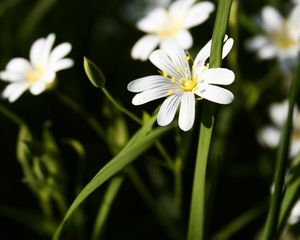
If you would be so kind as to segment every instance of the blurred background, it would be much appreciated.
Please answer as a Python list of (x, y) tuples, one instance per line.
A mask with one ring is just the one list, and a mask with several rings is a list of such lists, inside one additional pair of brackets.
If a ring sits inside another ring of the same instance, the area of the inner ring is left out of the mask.
[[(79, 191), (120, 148), (139, 126), (115, 110), (107, 101), (102, 92), (91, 85), (83, 70), (83, 56), (88, 57), (101, 68), (106, 78), (106, 87), (118, 102), (141, 117), (144, 110), (152, 114), (159, 101), (136, 107), (131, 104), (132, 93), (127, 92), (127, 84), (134, 79), (156, 73), (157, 69), (148, 61), (144, 62), (132, 60), (130, 56), (132, 45), (144, 34), (136, 29), (135, 23), (156, 5), (167, 5), (171, 1), (145, 0), (88, 0), (0, 0), (0, 68), (4, 69), (8, 61), (14, 57), (28, 58), (31, 45), (38, 38), (45, 37), (50, 33), (56, 33), (56, 44), (69, 41), (73, 47), (70, 56), (76, 62), (73, 68), (59, 72), (55, 88), (38, 96), (34, 96), (26, 92), (13, 104), (1, 98), (0, 104), (17, 115), (27, 123), (35, 142), (42, 144), (44, 131), (49, 131), (59, 151), (63, 190), (67, 206), (71, 203)], [(254, 18), (268, 1), (240, 1), (236, 18), (227, 33), (235, 39), (235, 46), (233, 51), (222, 64), (236, 72), (236, 81), (230, 88), (236, 97), (232, 105), (218, 107), (211, 157), (208, 174), (209, 182), (216, 185), (214, 199), (208, 204), (214, 204), (210, 216), (209, 235), (214, 236), (229, 223), (244, 212), (252, 209), (255, 216), (230, 239), (255, 239), (265, 220), (275, 155), (275, 151), (260, 146), (256, 137), (257, 131), (263, 126), (269, 123), (268, 110), (270, 103), (283, 100), (285, 95), (276, 60), (260, 61), (253, 54), (245, 50), (244, 45), (245, 40), (259, 33), (259, 29), (254, 23)], [(0, 205), (1, 239), (50, 239), (57, 223), (61, 220), (61, 216), (55, 212), (53, 225), (43, 225), (43, 214), (38, 199), (26, 183), (16, 151), (19, 134), (19, 126), (0, 113), (1, 136), (0, 141), (1, 162), (0, 175)], [(168, 133), (162, 140), (171, 156), (176, 155), (176, 143), (178, 136), (191, 144), (184, 161), (183, 176), (183, 201), (180, 213), (173, 209), (172, 200), (173, 176), (169, 171), (152, 162), (150, 157), (140, 157), (133, 165), (156, 200), (158, 205), (170, 215), (172, 227), (178, 231), (178, 236), (186, 234), (188, 217), (199, 122), (197, 120), (192, 131), (185, 134), (177, 129)], [(114, 202), (107, 222), (103, 239), (173, 239), (160, 223), (129, 180), (126, 177)], [(64, 239), (90, 239), (93, 224), (107, 184), (106, 184), (85, 201), (80, 211), (74, 218), (80, 219), (66, 232)], [(211, 37), (216, 12), (203, 24), (190, 30), (194, 39), (194, 44), (190, 52), (193, 57)], [(89, 115), (94, 117), (106, 132), (107, 142), (99, 138), (81, 115), (70, 106), (70, 101), (75, 103)], [(292, 6), (282, 1), (281, 13), (286, 14)], [(156, 149), (149, 149), (149, 154), (159, 158)], [(0, 82), (1, 91), (6, 86), (6, 82)], [(202, 110), (199, 104), (198, 114)]]

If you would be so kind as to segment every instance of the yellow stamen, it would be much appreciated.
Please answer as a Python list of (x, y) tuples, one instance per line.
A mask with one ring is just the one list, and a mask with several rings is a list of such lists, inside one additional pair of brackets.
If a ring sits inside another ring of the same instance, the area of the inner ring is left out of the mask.
[(172, 90), (168, 90), (167, 93), (169, 95), (171, 95), (175, 92)]
[(176, 78), (174, 77), (172, 77), (171, 80), (171, 82), (175, 83), (176, 82)]
[(186, 54), (185, 59), (187, 62), (190, 60), (190, 56), (188, 55), (187, 56)]
[(177, 67), (176, 71), (179, 73), (181, 73), (182, 69), (179, 67)]
[(31, 70), (27, 73), (26, 78), (29, 83), (34, 83), (39, 80), (42, 76), (44, 72), (44, 69), (39, 66), (37, 66)]
[(198, 81), (197, 77), (193, 77), (192, 79), (187, 79), (187, 80), (185, 79), (181, 80), (180, 85), (181, 89), (184, 91), (190, 92), (194, 91), (198, 89)]
[(162, 71), (162, 75), (165, 77), (168, 77), (168, 73), (166, 71)]

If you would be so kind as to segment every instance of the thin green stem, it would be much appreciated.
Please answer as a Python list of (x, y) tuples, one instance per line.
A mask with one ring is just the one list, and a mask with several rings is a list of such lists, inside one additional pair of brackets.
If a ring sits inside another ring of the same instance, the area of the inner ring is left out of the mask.
[[(194, 175), (191, 203), (188, 233), (188, 240), (202, 240), (206, 238), (205, 226), (206, 212), (206, 192), (205, 188), (206, 184), (206, 169), (210, 145), (213, 128), (215, 111), (214, 105), (211, 103), (205, 103), (202, 110), (199, 138)], [(222, 57), (223, 39), (226, 31), (232, 0), (218, 0), (218, 6), (216, 20), (215, 22), (212, 40), (212, 47), (210, 59), (210, 68), (218, 67), (221, 65)]]
[(55, 91), (56, 94), (63, 103), (65, 104), (71, 109), (78, 114), (90, 125), (92, 129), (94, 129), (98, 136), (103, 140), (107, 139), (106, 138), (106, 133), (102, 126), (98, 123), (99, 122), (88, 113), (77, 103), (69, 97), (58, 91)]
[(300, 68), (298, 68), (297, 73), (293, 79), (290, 91), (289, 98), (289, 106), (287, 119), (283, 129), (277, 153), (276, 159), (274, 179), (274, 191), (271, 197), (270, 205), (267, 219), (265, 227), (260, 239), (263, 240), (269, 240), (273, 239), (276, 235), (278, 227), (278, 221), (281, 203), (283, 194), (283, 190), (285, 175), (288, 163), (288, 157), (290, 137), (291, 132), (292, 128), (293, 115), (293, 111), (297, 96), (300, 84)]
[(140, 119), (132, 113), (125, 108), (115, 100), (107, 90), (106, 88), (101, 88), (101, 89), (110, 102), (118, 109), (123, 113), (136, 122), (141, 125), (143, 124), (141, 123), (143, 123), (141, 119)]
[(182, 198), (183, 194), (182, 177), (182, 167), (183, 169), (182, 163), (182, 159), (179, 157), (175, 159), (174, 166), (174, 183), (175, 201), (175, 206), (177, 210), (178, 208), (179, 217), (181, 214)]
[(9, 119), (17, 125), (19, 126), (24, 125), (26, 126), (25, 122), (19, 117), (14, 113), (6, 107), (4, 105), (0, 104), (0, 113)]
[(158, 140), (155, 144), (157, 148), (162, 156), (166, 161), (166, 163), (169, 168), (169, 169), (173, 169), (173, 161), (172, 159), (166, 150), (163, 146)]

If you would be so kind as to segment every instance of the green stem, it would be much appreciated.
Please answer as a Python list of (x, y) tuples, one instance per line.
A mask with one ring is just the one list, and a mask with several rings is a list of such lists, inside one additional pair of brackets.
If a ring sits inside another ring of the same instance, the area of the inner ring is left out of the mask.
[(121, 105), (115, 100), (107, 90), (106, 88), (101, 88), (101, 89), (110, 102), (119, 110), (129, 117), (130, 118), (139, 124), (142, 125), (142, 123), (143, 123), (141, 119), (140, 119), (136, 116)]
[(19, 117), (14, 113), (4, 106), (5, 105), (0, 104), (0, 113), (1, 113), (6, 117), (16, 124), (17, 125), (19, 126), (24, 125), (26, 126), (25, 122)]
[[(205, 189), (206, 181), (206, 169), (212, 132), (213, 129), (215, 110), (213, 103), (205, 103), (202, 112), (200, 129), (198, 146), (196, 160), (192, 193), (189, 222), (188, 233), (188, 240), (201, 240), (205, 239), (206, 202), (206, 193)], [(212, 39), (212, 49), (210, 59), (210, 67), (214, 68), (221, 66), (222, 57), (223, 39), (226, 31), (232, 0), (219, 0), (216, 19)]]
[(182, 163), (182, 159), (179, 157), (175, 159), (174, 166), (174, 183), (175, 201), (175, 206), (178, 211), (180, 217), (181, 214), (182, 198), (183, 189), (182, 182), (182, 167), (183, 169)]
[(276, 159), (274, 179), (275, 184), (274, 187), (274, 191), (271, 197), (270, 205), (267, 219), (265, 227), (260, 239), (263, 240), (269, 240), (273, 239), (276, 235), (277, 230), (278, 226), (278, 221), (283, 192), (283, 190), (285, 175), (288, 163), (288, 154), (289, 150), (290, 134), (292, 129), (293, 115), (293, 111), (297, 96), (300, 83), (300, 69), (299, 67), (297, 73), (292, 82), (289, 97), (289, 106), (287, 119), (283, 129), (277, 153)]
[(107, 139), (106, 138), (106, 133), (104, 129), (102, 127), (97, 121), (97, 120), (90, 115), (77, 103), (69, 97), (58, 91), (55, 91), (56, 94), (62, 102), (68, 106), (71, 109), (78, 114), (90, 125), (92, 129), (94, 129), (98, 136), (103, 140)]

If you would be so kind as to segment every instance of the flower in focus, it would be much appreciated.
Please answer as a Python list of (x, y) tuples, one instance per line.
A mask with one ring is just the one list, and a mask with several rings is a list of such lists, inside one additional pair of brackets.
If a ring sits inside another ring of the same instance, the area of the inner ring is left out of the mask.
[[(270, 125), (265, 127), (259, 131), (258, 135), (258, 139), (260, 143), (271, 148), (277, 147), (279, 143), (281, 131), (284, 125), (287, 118), (288, 112), (288, 101), (286, 100), (280, 103), (275, 103), (270, 106), (269, 110), (269, 114), (272, 121), (274, 125)], [(291, 142), (290, 147), (289, 154), (291, 158), (295, 156), (299, 151), (300, 149), (300, 126), (299, 122), (300, 118), (300, 114), (297, 107), (295, 106), (293, 114), (293, 131), (291, 137)]]
[(258, 58), (263, 59), (270, 59), (275, 57), (278, 59), (280, 67), (283, 73), (289, 73), (292, 68), (297, 64), (298, 54), (300, 50), (300, 5), (294, 7), (287, 18), (283, 18), (280, 14), (275, 8), (271, 6), (267, 6), (262, 9), (261, 16), (259, 23), (265, 33), (255, 37), (249, 40), (246, 44), (247, 48), (251, 50), (257, 51)]
[(63, 43), (57, 46), (52, 50), (55, 39), (55, 34), (50, 34), (45, 38), (40, 38), (34, 42), (30, 50), (30, 60), (22, 58), (14, 58), (8, 62), (4, 71), (0, 71), (0, 77), (2, 80), (10, 82), (4, 90), (2, 94), (3, 98), (8, 98), (9, 102), (13, 102), (21, 96), (28, 89), (33, 95), (37, 95), (43, 92), (56, 78), (56, 72), (73, 66), (73, 60), (68, 58), (64, 58), (71, 50), (71, 43)]
[[(128, 90), (137, 93), (131, 102), (135, 105), (140, 105), (160, 98), (167, 97), (160, 108), (157, 118), (157, 121), (160, 126), (166, 126), (172, 122), (178, 108), (180, 108), (179, 113), (179, 126), (183, 131), (187, 131), (192, 128), (194, 122), (196, 97), (221, 104), (227, 104), (231, 103), (234, 97), (231, 92), (216, 85), (230, 85), (234, 80), (234, 73), (226, 68), (209, 68), (207, 61), (210, 55), (211, 41), (208, 42), (200, 51), (196, 57), (195, 61), (192, 61), (190, 57), (184, 50), (177, 41), (172, 40), (163, 42), (160, 49), (155, 51), (151, 54), (149, 59), (154, 65), (160, 69), (162, 75), (154, 75), (141, 78), (133, 81), (128, 84)], [(223, 58), (228, 54), (232, 47), (233, 43), (233, 39), (226, 39), (223, 49)]]
[(193, 44), (193, 40), (191, 35), (187, 29), (198, 25), (206, 20), (214, 9), (213, 3), (206, 1), (194, 4), (195, 0), (178, 0), (173, 3), (167, 9), (159, 7), (150, 12), (146, 17), (137, 22), (137, 28), (146, 33), (147, 35), (141, 38), (133, 47), (131, 53), (132, 58), (136, 59), (145, 60), (149, 57), (150, 53), (161, 43), (167, 40), (175, 39), (186, 49), (190, 48)]
[(291, 225), (298, 223), (300, 219), (300, 200), (298, 200), (292, 209), (292, 210), (288, 219), (288, 223)]

